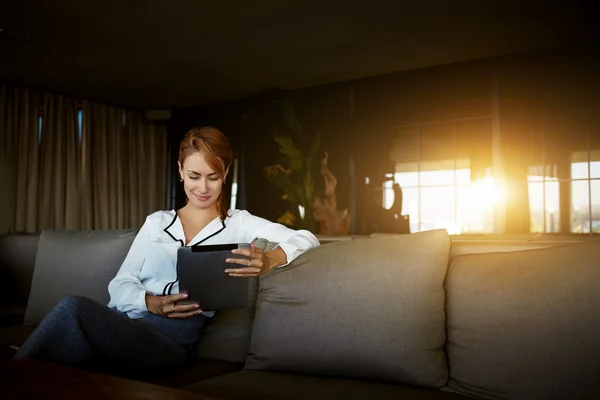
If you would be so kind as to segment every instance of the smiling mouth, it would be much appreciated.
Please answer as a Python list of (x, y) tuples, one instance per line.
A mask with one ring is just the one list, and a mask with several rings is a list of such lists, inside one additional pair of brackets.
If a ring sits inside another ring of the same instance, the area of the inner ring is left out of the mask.
[(201, 201), (205, 201), (209, 199), (211, 197), (209, 196), (203, 196), (195, 194), (194, 195), (197, 199)]

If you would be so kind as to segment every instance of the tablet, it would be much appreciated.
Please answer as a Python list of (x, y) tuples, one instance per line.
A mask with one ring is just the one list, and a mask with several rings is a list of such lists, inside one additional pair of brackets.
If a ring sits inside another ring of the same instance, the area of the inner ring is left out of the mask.
[(232, 277), (225, 273), (225, 269), (241, 268), (245, 266), (224, 262), (228, 258), (240, 258), (247, 259), (247, 257), (231, 253), (231, 249), (242, 248), (250, 248), (250, 244), (244, 243), (237, 244), (200, 245), (188, 247), (182, 247), (178, 249), (177, 266), (177, 271), (179, 283), (179, 292), (189, 294), (184, 303), (199, 303), (201, 310), (214, 311), (233, 309), (241, 309), (249, 307), (248, 299), (251, 286), (256, 284), (255, 278)]

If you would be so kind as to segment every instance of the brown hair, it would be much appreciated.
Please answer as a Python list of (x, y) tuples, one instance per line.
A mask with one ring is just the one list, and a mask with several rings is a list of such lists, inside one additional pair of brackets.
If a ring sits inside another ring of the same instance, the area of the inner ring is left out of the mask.
[[(220, 179), (225, 180), (225, 175), (233, 160), (233, 152), (229, 141), (225, 135), (219, 130), (213, 127), (208, 126), (200, 128), (193, 128), (184, 137), (180, 144), (178, 159), (182, 166), (185, 159), (190, 155), (196, 152), (200, 152), (204, 157), (209, 166), (213, 169)], [(222, 190), (217, 201), (217, 207), (222, 221), (227, 217), (226, 200)]]

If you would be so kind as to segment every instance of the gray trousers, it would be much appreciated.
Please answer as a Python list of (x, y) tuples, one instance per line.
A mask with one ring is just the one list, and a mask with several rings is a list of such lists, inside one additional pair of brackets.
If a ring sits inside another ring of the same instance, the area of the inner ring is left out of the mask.
[(136, 319), (131, 319), (124, 314), (87, 298), (79, 296), (71, 296), (63, 299), (50, 311), (37, 328), (21, 347), (14, 358), (19, 359), (31, 358), (72, 365), (83, 368), (133, 378), (147, 378), (175, 372), (193, 357), (195, 344), (199, 339), (202, 329), (210, 318), (200, 315), (183, 319), (172, 319), (152, 314)]

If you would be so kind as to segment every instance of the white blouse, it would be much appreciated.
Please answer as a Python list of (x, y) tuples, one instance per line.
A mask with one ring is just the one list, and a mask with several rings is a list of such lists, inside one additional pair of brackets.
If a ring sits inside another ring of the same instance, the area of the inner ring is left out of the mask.
[[(119, 271), (109, 284), (108, 289), (110, 296), (109, 306), (127, 314), (131, 318), (139, 318), (148, 314), (145, 299), (146, 293), (163, 295), (169, 283), (176, 281), (177, 277), (176, 269), (177, 251), (182, 246), (192, 246), (200, 243), (208, 244), (249, 243), (258, 238), (263, 238), (276, 243), (287, 255), (287, 265), (307, 250), (320, 245), (314, 234), (306, 230), (294, 230), (251, 214), (247, 211), (230, 209), (229, 216), (222, 222), (218, 216), (201, 230), (189, 243), (185, 243), (185, 237), (182, 224), (174, 209), (169, 211), (159, 211), (149, 215), (137, 235)], [(171, 294), (179, 294), (179, 287), (177, 282), (172, 285)], [(205, 310), (204, 315), (212, 316), (215, 312)]]

